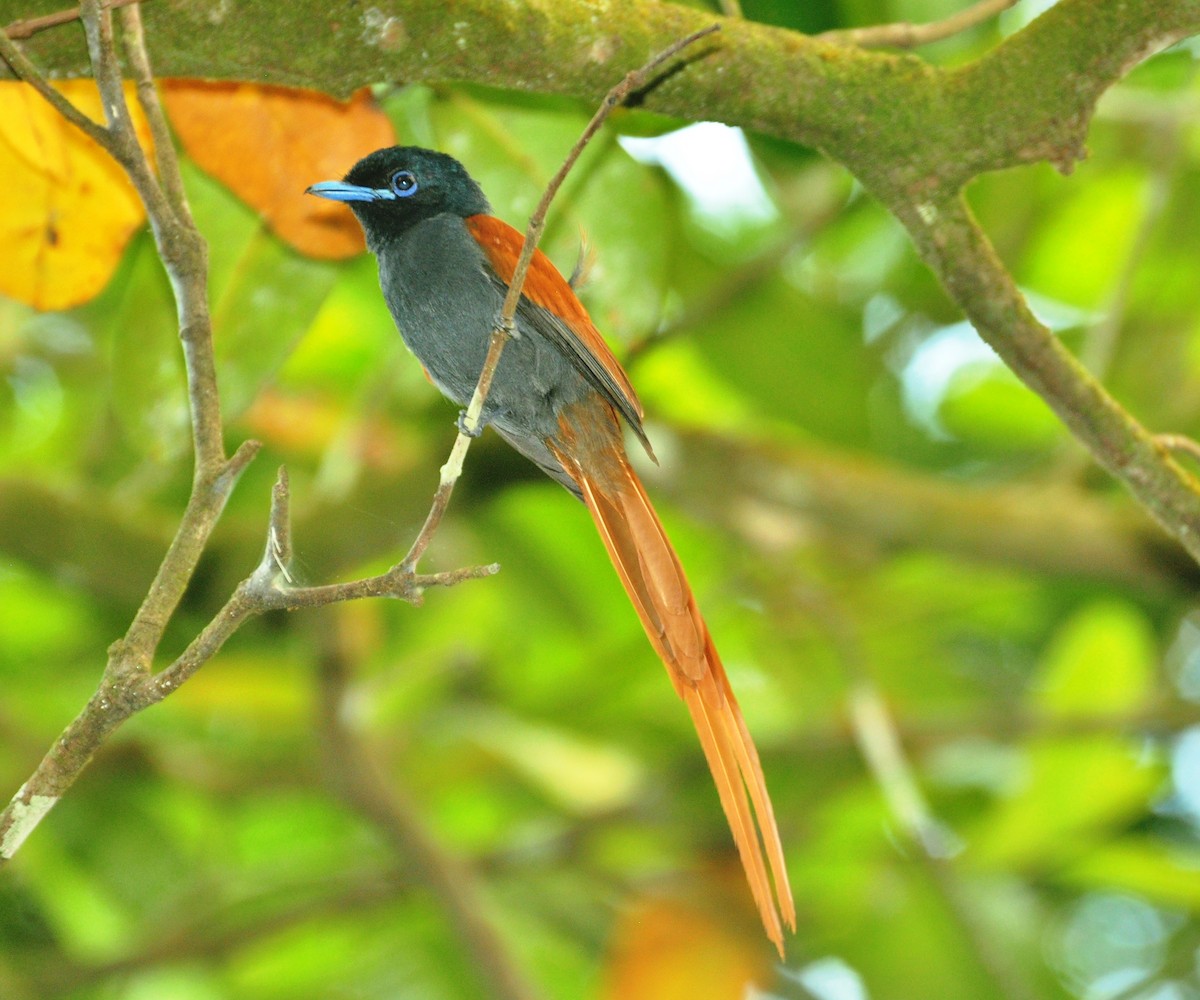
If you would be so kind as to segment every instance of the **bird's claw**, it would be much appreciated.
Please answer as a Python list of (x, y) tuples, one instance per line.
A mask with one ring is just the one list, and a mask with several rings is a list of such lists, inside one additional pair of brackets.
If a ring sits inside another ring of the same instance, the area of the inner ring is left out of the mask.
[(466, 409), (460, 411), (456, 419), (456, 426), (460, 433), (470, 438), (477, 438), (482, 434), (484, 426), (482, 419), (473, 427), (470, 426), (467, 419), (468, 415)]

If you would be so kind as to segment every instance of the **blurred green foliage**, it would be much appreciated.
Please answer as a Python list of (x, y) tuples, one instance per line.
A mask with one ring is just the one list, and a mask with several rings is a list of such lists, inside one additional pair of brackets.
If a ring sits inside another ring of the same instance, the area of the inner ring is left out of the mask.
[[(812, 152), (749, 136), (774, 219), (710, 227), (669, 171), (633, 160), (618, 141), (683, 125), (622, 113), (590, 149), (556, 205), (544, 248), (569, 273), (583, 232), (596, 260), (582, 297), (639, 385), (663, 468), (646, 473), (690, 575), (764, 758), (801, 913), (786, 965), (760, 981), (772, 996), (842, 998), (1197, 997), (1192, 955), (1200, 939), (1200, 782), (1183, 747), (1197, 735), (1195, 573), (1151, 547), (1156, 584), (1055, 568), (1055, 536), (1034, 566), (964, 504), (981, 556), (964, 559), (933, 524), (906, 546), (757, 493), (765, 484), (698, 475), (686, 458), (689, 440), (717, 450), (817, 446), (878, 472), (880, 517), (909, 515), (887, 477), (902, 468), (978, 496), (1016, 485), (1032, 510), (1051, 486), (1113, 512), (1112, 532), (1130, 531), (1132, 502), (1086, 462), (1042, 404), (977, 344), (886, 213)], [(646, 900), (667, 899), (705, 915), (754, 963), (767, 960), (697, 743), (578, 503), (485, 434), (426, 562), (430, 569), (499, 561), (499, 577), (429, 594), (421, 609), (381, 602), (253, 621), (184, 689), (122, 729), (0, 877), (0, 996), (8, 1000), (273, 1000), (277, 998), (468, 998), (490, 994), (420, 866), (340, 796), (326, 713), (331, 660), (350, 675), (338, 717), (363, 740), (413, 821), (466, 866), (516, 963), (548, 997), (612, 997), (622, 937)], [(95, 687), (108, 643), (122, 633), (169, 537), (190, 483), (186, 408), (170, 292), (144, 233), (98, 300), (59, 316), (0, 301), (0, 774), (14, 790)], [(422, 523), (455, 417), (398, 344), (367, 257), (336, 266), (299, 257), (221, 186), (185, 164), (195, 216), (213, 244), (212, 305), (229, 443), (256, 435), (266, 447), (238, 487), (161, 655), (177, 654), (260, 557), (274, 468), (285, 461), (293, 478), (298, 572), (306, 583), (349, 578), (386, 568)], [(1101, 105), (1086, 159), (1069, 178), (1039, 167), (979, 179), (970, 202), (1037, 310), (1149, 427), (1200, 437), (1200, 165), (1193, 56), (1185, 49), (1151, 59)], [(520, 226), (590, 109), (449, 86), (388, 92), (382, 100), (404, 140), (439, 146), (466, 161), (502, 216)], [(931, 0), (804, 5), (744, 1), (747, 16), (807, 30), (945, 15), (958, 5)], [(897, 781), (868, 767), (850, 703), (867, 691), (906, 753), (922, 821), (896, 808)], [(983, 52), (998, 39), (994, 23), (932, 48), (928, 57), (950, 63)]]

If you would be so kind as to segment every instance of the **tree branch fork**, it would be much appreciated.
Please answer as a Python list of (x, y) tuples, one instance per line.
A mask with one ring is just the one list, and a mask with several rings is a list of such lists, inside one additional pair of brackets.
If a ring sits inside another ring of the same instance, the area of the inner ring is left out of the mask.
[[(54, 89), (8, 36), (0, 30), (0, 58), (69, 121), (100, 145), (123, 167), (145, 205), (160, 257), (175, 292), (185, 367), (194, 453), (192, 492), (157, 574), (125, 635), (110, 645), (99, 687), (0, 815), (0, 866), (10, 860), (112, 732), (128, 718), (168, 697), (198, 671), (246, 621), (270, 611), (312, 608), (362, 598), (393, 598), (420, 606), (427, 588), (452, 586), (498, 573), (497, 563), (434, 573), (418, 573), (418, 564), (442, 521), (472, 439), (482, 431), (484, 404), (506, 341), (516, 335), (514, 319), (524, 281), (552, 199), (584, 148), (614, 108), (650, 79), (650, 75), (686, 46), (717, 29), (710, 25), (671, 45), (613, 87), (547, 189), (531, 219), (520, 258), (495, 327), (483, 369), (423, 525), (403, 559), (382, 574), (342, 583), (297, 587), (291, 572), (290, 487), (286, 469), (280, 468), (272, 493), (263, 555), (258, 565), (234, 590), (222, 608), (171, 663), (155, 672), (157, 648), (240, 475), (259, 453), (259, 442), (247, 441), (226, 457), (207, 295), (208, 245), (192, 219), (166, 119), (155, 89), (138, 4), (83, 0), (78, 10), (106, 117), (105, 125), (91, 120)], [(127, 60), (137, 83), (136, 94), (154, 139), (154, 168), (138, 141), (124, 90), (111, 12), (118, 6)]]
[[(71, 123), (90, 137), (122, 166), (145, 205), (158, 252), (175, 294), (185, 366), (194, 453), (193, 483), (188, 502), (160, 567), (125, 635), (111, 644), (98, 689), (0, 814), (0, 866), (9, 861), (111, 733), (129, 717), (161, 701), (188, 680), (249, 619), (273, 610), (296, 610), (367, 597), (392, 597), (419, 606), (426, 589), (495, 575), (499, 565), (472, 566), (433, 574), (417, 573), (417, 562), (435, 531), (462, 466), (460, 455), (454, 475), (444, 477), (429, 518), (406, 558), (382, 574), (345, 583), (307, 587), (295, 587), (289, 567), (292, 555), (289, 481), (282, 467), (273, 490), (265, 549), (261, 562), (183, 652), (160, 672), (153, 669), (157, 648), (239, 477), (261, 450), (258, 441), (246, 441), (228, 458), (224, 449), (219, 393), (207, 301), (208, 244), (197, 229), (188, 206), (166, 119), (154, 87), (138, 6), (83, 0), (79, 12), (107, 123), (95, 122), (54, 89), (4, 32), (0, 32), (0, 57)], [(128, 61), (137, 81), (137, 96), (154, 138), (154, 168), (138, 141), (125, 97), (111, 11), (119, 6)]]

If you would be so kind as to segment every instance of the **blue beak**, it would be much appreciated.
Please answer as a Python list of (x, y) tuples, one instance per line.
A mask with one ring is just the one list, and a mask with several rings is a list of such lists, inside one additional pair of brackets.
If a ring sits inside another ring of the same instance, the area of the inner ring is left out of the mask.
[(395, 200), (396, 196), (390, 189), (374, 189), (339, 181), (325, 181), (313, 185), (307, 188), (305, 193), (332, 200), (344, 202), (364, 202), (386, 200)]

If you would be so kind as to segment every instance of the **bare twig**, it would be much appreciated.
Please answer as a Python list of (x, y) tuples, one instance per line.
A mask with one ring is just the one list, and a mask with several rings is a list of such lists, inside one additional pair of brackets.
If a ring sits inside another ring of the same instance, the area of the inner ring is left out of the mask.
[(190, 226), (194, 226), (189, 205), (182, 186), (182, 178), (174, 145), (154, 82), (145, 43), (140, 6), (131, 3), (121, 11), (121, 22), (126, 41), (126, 49), (135, 77), (139, 102), (146, 116), (152, 135), (159, 178), (176, 217)]
[(286, 469), (281, 468), (272, 495), (271, 512), (263, 558), (254, 572), (240, 584), (225, 605), (176, 660), (150, 679), (151, 689), (147, 703), (159, 701), (178, 688), (219, 651), (222, 646), (245, 621), (268, 611), (318, 607), (362, 598), (389, 597), (419, 604), (425, 589), (432, 586), (450, 587), (464, 581), (493, 575), (499, 571), (498, 565), (467, 567), (439, 574), (414, 574), (399, 564), (382, 574), (345, 583), (308, 587), (292, 587), (289, 565), (292, 551), (289, 517), (290, 499)]
[[(84, 0), (79, 11), (108, 125), (100, 125), (78, 111), (54, 89), (6, 36), (0, 36), (0, 53), (16, 75), (32, 85), (50, 104), (108, 152), (124, 169), (146, 207), (160, 255), (175, 290), (188, 381), (196, 465), (192, 492), (177, 530), (155, 578), (124, 637), (112, 645), (99, 688), (0, 815), (0, 864), (9, 859), (80, 772), (106, 737), (129, 716), (162, 698), (150, 675), (154, 655), (167, 624), (179, 602), (236, 481), (259, 448), (256, 442), (246, 442), (230, 459), (225, 457), (207, 302), (206, 244), (184, 211), (182, 219), (159, 184), (138, 141), (126, 100), (114, 43), (110, 9), (96, 0)], [(241, 618), (231, 612), (216, 620), (189, 650), (217, 647)], [(127, 37), (136, 73), (148, 80), (152, 74), (135, 12), (134, 29)], [(153, 134), (166, 140), (169, 134), (156, 100), (142, 102)], [(159, 166), (170, 189), (183, 194), (173, 156), (160, 156)]]
[[(2, 32), (7, 35), (9, 39), (18, 40), (28, 39), (38, 32), (63, 25), (79, 19), (81, 8), (75, 7), (50, 14), (11, 22)], [(114, 9), (149, 1), (147, 0), (108, 0), (102, 5), (109, 9)]]
[(4, 32), (0, 32), (0, 55), (17, 78), (29, 84), (65, 119), (107, 150), (109, 145), (108, 130), (75, 107), (69, 100), (49, 84), (34, 65)]
[(544, 228), (546, 213), (563, 182), (585, 148), (610, 114), (634, 92), (644, 87), (659, 68), (685, 48), (719, 30), (719, 25), (711, 25), (671, 44), (638, 69), (629, 72), (622, 81), (610, 89), (559, 169), (549, 183), (530, 218), (521, 252), (518, 258), (500, 314), (495, 325), (477, 385), (460, 423), (460, 430), (447, 461), (441, 470), (439, 485), (427, 519), (401, 565), (412, 572), (430, 543), (445, 512), (472, 438), (480, 433), (484, 405), (507, 340), (516, 334), (514, 321), (526, 275)]
[(1195, 462), (1200, 462), (1200, 443), (1185, 435), (1174, 433), (1164, 433), (1156, 436), (1157, 442), (1166, 450), (1186, 455)]
[(259, 449), (257, 442), (247, 442), (226, 459), (207, 298), (207, 245), (193, 223), (153, 78), (137, 9), (122, 12), (129, 59), (138, 83), (138, 98), (157, 144), (158, 179), (138, 141), (122, 84), (109, 7), (96, 0), (82, 0), (80, 14), (108, 125), (92, 122), (55, 91), (8, 38), (0, 34), (0, 58), (123, 166), (143, 202), (176, 298), (185, 364), (195, 460), (192, 492), (174, 538), (125, 636), (112, 645), (98, 690), (0, 814), (0, 865), (10, 859), (111, 733), (130, 716), (167, 697), (207, 662), (245, 621), (268, 610), (318, 606), (362, 597), (387, 596), (419, 603), (427, 586), (448, 586), (496, 573), (497, 566), (467, 567), (439, 574), (417, 575), (415, 565), (442, 517), (471, 435), (478, 430), (484, 400), (513, 319), (521, 287), (549, 202), (582, 148), (614, 106), (646, 81), (655, 68), (707, 30), (672, 46), (614, 88), (538, 206), (467, 420), (447, 464), (457, 471), (444, 474), (426, 523), (406, 560), (381, 575), (348, 583), (299, 588), (292, 586), (288, 483), (283, 470), (274, 489), (265, 552), (259, 565), (177, 659), (157, 674), (152, 671), (157, 648), (237, 479)]
[(979, 0), (974, 5), (940, 21), (921, 24), (903, 22), (852, 29), (828, 31), (815, 36), (818, 40), (840, 44), (855, 45), (864, 48), (886, 47), (912, 48), (950, 37), (983, 22), (1015, 5), (1018, 0)]

